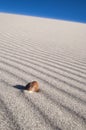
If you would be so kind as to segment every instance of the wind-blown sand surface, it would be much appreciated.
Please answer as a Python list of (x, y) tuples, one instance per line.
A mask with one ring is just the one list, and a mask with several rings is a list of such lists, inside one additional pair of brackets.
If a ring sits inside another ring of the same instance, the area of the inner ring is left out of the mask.
[[(86, 24), (77, 23), (64, 21), (47, 19), (28, 16), (24, 16), (8, 14), (1, 13), (0, 16), (0, 130), (86, 130)], [(34, 80), (38, 80), (40, 88), (40, 92), (36, 93), (29, 93), (23, 90), (24, 86), (29, 82)]]

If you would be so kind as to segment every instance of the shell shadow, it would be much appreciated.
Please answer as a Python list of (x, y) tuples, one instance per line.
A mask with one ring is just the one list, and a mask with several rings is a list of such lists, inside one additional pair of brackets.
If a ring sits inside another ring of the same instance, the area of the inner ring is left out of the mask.
[(16, 86), (12, 86), (17, 89), (18, 89), (23, 92), (25, 90), (25, 86), (21, 85), (14, 85)]
[[(22, 85), (18, 85), (12, 86), (17, 89), (18, 89), (22, 92), (25, 90), (27, 90), (27, 87), (28, 83), (26, 86)], [(40, 92), (40, 88), (39, 90), (36, 92)]]

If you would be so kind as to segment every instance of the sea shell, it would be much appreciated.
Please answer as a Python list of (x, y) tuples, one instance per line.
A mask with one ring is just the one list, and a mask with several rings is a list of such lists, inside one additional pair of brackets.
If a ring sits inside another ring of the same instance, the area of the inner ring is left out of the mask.
[(39, 90), (39, 86), (37, 81), (33, 81), (29, 83), (28, 83), (25, 88), (25, 90), (28, 90), (30, 92), (38, 92)]

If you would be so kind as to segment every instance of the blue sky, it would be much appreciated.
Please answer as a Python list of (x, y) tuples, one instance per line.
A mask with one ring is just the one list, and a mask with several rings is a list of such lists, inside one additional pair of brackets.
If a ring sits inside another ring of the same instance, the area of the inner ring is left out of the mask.
[(0, 0), (0, 12), (4, 12), (18, 14), (23, 14), (27, 15), (43, 17), (47, 18), (51, 18), (64, 20), (73, 21), (79, 22), (86, 23), (86, 0)]

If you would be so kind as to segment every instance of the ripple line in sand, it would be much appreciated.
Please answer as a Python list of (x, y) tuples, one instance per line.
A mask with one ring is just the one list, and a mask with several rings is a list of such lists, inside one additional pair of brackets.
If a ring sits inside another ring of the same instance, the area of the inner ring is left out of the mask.
[(11, 111), (10, 109), (9, 111), (9, 109), (6, 104), (5, 104), (3, 99), (1, 98), (3, 98), (0, 94), (0, 101), (1, 107), (3, 107), (4, 114), (7, 121), (8, 124), (9, 122), (9, 128), (13, 130), (20, 130), (21, 128), (17, 121), (15, 117)]
[[(48, 63), (44, 60), (41, 61), (40, 59), (36, 58), (30, 56), (30, 53), (28, 57), (26, 55), (25, 57), (19, 54), (15, 54), (15, 55), (11, 53), (13, 52), (9, 53), (11, 52), (5, 50), (5, 51), (6, 52), (2, 51), (1, 50), (2, 54), (7, 55), (11, 57), (12, 57), (16, 58), (20, 60), (20, 59), (26, 62), (29, 62), (30, 59), (34, 64), (36, 62), (40, 65), (41, 63), (42, 65), (42, 67), (46, 65), (47, 65), (49, 69), (50, 67), (54, 69), (61, 70), (64, 72), (69, 73), (67, 74), (71, 74), (75, 76), (79, 77), (83, 79), (86, 79), (86, 77), (81, 75), (82, 74), (76, 74), (75, 72), (71, 72), (73, 71), (71, 68), (71, 70), (60, 65), (58, 66), (56, 66), (50, 63), (51, 62)], [(57, 72), (55, 71), (54, 71), (55, 73)], [(29, 57), (29, 61), (28, 59)], [(22, 57), (21, 58), (21, 56), (22, 56)], [(34, 62), (34, 61), (35, 61), (35, 62)]]
[[(63, 63), (63, 64), (69, 65), (69, 66), (75, 67), (80, 69), (83, 70), (83, 69), (86, 70), (86, 66), (83, 66), (83, 65), (80, 66), (79, 64), (78, 65), (76, 65), (74, 63), (73, 64), (69, 62), (65, 61), (65, 59), (64, 60), (63, 59), (61, 60), (61, 59), (58, 59), (58, 57), (55, 58), (55, 61), (54, 58), (52, 58), (49, 56), (43, 54), (41, 55), (41, 52), (40, 52), (40, 55), (42, 59), (44, 57), (47, 58), (47, 60), (50, 60), (55, 63), (57, 61), (57, 64), (59, 62), (60, 64)], [(37, 56), (37, 55), (39, 56), (38, 54), (39, 54), (39, 52), (38, 53), (35, 53), (35, 50), (31, 49), (30, 47), (28, 51), (24, 51), (23, 54), (25, 53), (25, 55), (29, 55), (27, 54), (29, 52)], [(15, 46), (12, 47), (11, 48), (10, 50), (12, 50), (14, 48), (16, 49), (16, 52), (18, 47), (15, 48)], [(6, 45), (3, 47), (6, 48)], [(52, 61), (53, 59), (54, 61)], [(84, 69), (83, 67), (85, 67)], [(2, 45), (1, 45), (2, 46)], [(9, 48), (8, 48), (9, 49)], [(26, 52), (27, 52), (27, 53)], [(32, 52), (33, 52), (33, 53)]]

